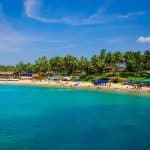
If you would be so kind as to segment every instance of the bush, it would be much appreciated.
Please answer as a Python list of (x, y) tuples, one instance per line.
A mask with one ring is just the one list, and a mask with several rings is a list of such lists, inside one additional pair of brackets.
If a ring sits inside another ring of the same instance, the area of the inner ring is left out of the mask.
[(119, 83), (124, 82), (124, 79), (118, 78), (113, 78), (110, 80), (114, 83)]
[(122, 72), (121, 75), (121, 77), (126, 77), (130, 78), (128, 77), (139, 78), (150, 78), (150, 74), (149, 74), (145, 72), (141, 73), (135, 72)]
[(80, 79), (82, 81), (91, 81), (95, 79), (95, 75), (83, 75), (85, 76), (81, 76)]

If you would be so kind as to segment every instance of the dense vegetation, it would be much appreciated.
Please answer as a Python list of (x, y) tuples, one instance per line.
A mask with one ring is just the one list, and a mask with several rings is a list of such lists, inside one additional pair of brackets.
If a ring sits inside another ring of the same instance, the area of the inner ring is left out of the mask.
[(25, 64), (21, 61), (15, 66), (0, 66), (0, 71), (14, 71), (17, 76), (18, 74), (18, 76), (24, 72), (32, 72), (41, 75), (45, 76), (46, 75), (70, 75), (79, 76), (84, 79), (87, 80), (96, 76), (111, 77), (119, 77), (150, 77), (148, 73), (149, 70), (150, 72), (150, 50), (148, 50), (143, 53), (142, 53), (138, 51), (128, 51), (124, 53), (119, 52), (121, 51), (112, 52), (114, 53), (104, 50), (106, 49), (102, 49), (99, 54), (92, 56), (91, 60), (86, 58), (86, 57), (77, 58), (73, 56), (68, 55), (64, 57), (57, 56), (49, 59), (45, 56), (37, 59), (34, 64), (29, 63)]

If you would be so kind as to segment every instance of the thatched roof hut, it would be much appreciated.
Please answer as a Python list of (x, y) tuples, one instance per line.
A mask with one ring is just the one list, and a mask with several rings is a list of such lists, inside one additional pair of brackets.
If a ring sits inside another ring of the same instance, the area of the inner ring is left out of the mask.
[(9, 78), (13, 78), (14, 77), (14, 73), (12, 72), (0, 72), (0, 78), (4, 78), (8, 79)]

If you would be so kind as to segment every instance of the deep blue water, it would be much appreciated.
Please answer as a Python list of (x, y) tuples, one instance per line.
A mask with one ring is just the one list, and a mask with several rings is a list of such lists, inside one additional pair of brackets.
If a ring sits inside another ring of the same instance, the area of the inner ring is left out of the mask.
[(0, 150), (150, 150), (150, 97), (137, 96), (133, 95), (110, 93), (98, 91), (77, 90), (56, 88), (35, 87), (0, 85)]

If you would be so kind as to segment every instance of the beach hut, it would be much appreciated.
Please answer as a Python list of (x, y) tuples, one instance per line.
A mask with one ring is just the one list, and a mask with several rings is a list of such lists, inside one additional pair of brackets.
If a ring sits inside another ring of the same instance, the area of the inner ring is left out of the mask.
[(32, 77), (33, 73), (31, 72), (25, 72), (21, 75), (24, 77)]
[(33, 74), (32, 77), (33, 80), (42, 80), (44, 78), (38, 74)]
[(9, 79), (14, 78), (14, 73), (12, 72), (0, 72), (0, 78), (3, 79)]
[(33, 79), (32, 78), (33, 73), (31, 72), (23, 72), (21, 78), (23, 80)]
[(129, 85), (133, 83), (132, 80), (126, 80), (124, 83), (124, 85)]
[(146, 85), (150, 85), (150, 79), (145, 79), (141, 80), (138, 80), (137, 83)]
[(66, 81), (71, 81), (71, 77), (63, 77), (63, 79), (61, 80)]
[(106, 85), (107, 82), (108, 84), (108, 79), (98, 79), (93, 82), (95, 86), (96, 85)]
[(58, 81), (60, 79), (57, 77), (48, 77), (48, 80)]
[(114, 67), (110, 66), (107, 66), (104, 68), (105, 72), (113, 72), (114, 71)]
[(145, 80), (141, 80), (140, 82), (145, 83), (150, 83), (150, 79), (143, 79)]

